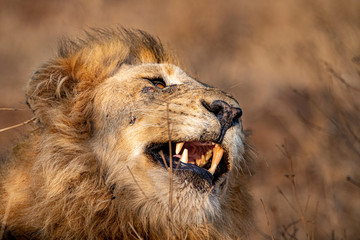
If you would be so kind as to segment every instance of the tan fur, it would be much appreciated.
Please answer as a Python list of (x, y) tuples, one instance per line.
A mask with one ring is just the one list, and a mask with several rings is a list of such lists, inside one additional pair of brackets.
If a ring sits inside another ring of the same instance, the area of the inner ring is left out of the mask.
[[(178, 67), (176, 61), (157, 40), (143, 31), (113, 30), (93, 30), (83, 39), (75, 41), (63, 40), (57, 56), (38, 69), (29, 81), (26, 93), (27, 101), (36, 118), (36, 128), (25, 141), (14, 148), (14, 153), (7, 163), (1, 166), (0, 184), (0, 220), (5, 227), (5, 237), (40, 239), (137, 239), (137, 234), (146, 239), (206, 239), (230, 239), (245, 238), (252, 224), (251, 198), (248, 193), (246, 180), (251, 162), (250, 149), (246, 142), (241, 123), (228, 129), (222, 144), (229, 154), (231, 169), (210, 191), (200, 192), (173, 174), (173, 191), (169, 192), (169, 174), (166, 169), (152, 161), (144, 152), (146, 146), (152, 142), (165, 142), (169, 140), (168, 123), (170, 124), (171, 140), (212, 139), (219, 135), (219, 123), (216, 117), (201, 105), (200, 100), (208, 101), (222, 100), (233, 106), (239, 106), (235, 99), (222, 91), (205, 85), (191, 78)], [(163, 89), (156, 88), (146, 78), (162, 77), (169, 87)], [(173, 210), (169, 212), (169, 194), (173, 196)]]

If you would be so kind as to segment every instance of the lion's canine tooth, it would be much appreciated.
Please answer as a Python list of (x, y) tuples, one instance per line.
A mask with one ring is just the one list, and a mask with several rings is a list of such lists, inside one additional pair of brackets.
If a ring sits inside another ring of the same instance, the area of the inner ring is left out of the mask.
[(181, 142), (176, 144), (176, 148), (175, 153), (178, 154), (179, 154), (185, 142)]
[(182, 155), (180, 159), (180, 161), (184, 163), (188, 163), (188, 150), (185, 148)]
[(222, 147), (218, 144), (217, 143), (213, 149), (213, 156), (211, 166), (208, 170), (210, 173), (214, 175), (216, 169), (222, 158), (224, 151)]

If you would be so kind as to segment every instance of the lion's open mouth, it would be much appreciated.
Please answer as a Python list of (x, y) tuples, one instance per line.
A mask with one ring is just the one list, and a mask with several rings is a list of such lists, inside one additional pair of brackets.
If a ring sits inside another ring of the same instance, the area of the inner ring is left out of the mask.
[(195, 184), (199, 182), (200, 178), (207, 181), (210, 186), (214, 185), (220, 177), (229, 171), (229, 166), (228, 155), (221, 145), (209, 141), (205, 142), (195, 141), (190, 141), (188, 142), (171, 143), (171, 150), (168, 143), (162, 144), (153, 144), (148, 147), (147, 151), (155, 161), (159, 163), (166, 168), (170, 166), (170, 159), (172, 159), (173, 170), (175, 170), (175, 174), (193, 182)]

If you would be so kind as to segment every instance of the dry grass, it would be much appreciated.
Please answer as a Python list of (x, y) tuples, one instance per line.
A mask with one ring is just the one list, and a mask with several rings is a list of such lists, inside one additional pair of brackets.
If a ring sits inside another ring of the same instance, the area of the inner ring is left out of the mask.
[(272, 230), (271, 224), (269, 219), (268, 214), (266, 210), (265, 206), (262, 199), (260, 199), (261, 203), (263, 207), (267, 222), (268, 227), (270, 234), (272, 240), (274, 240), (274, 236)]
[[(274, 239), (357, 239), (359, 235), (360, 199), (360, 124), (360, 76), (360, 21), (359, 16), (360, 2), (352, 0), (339, 1), (335, 0), (297, 1), (280, 0), (275, 2), (259, 1), (173, 1), (137, 2), (129, 1), (75, 0), (71, 2), (38, 0), (34, 2), (5, 0), (0, 2), (0, 77), (2, 86), (0, 90), (0, 108), (25, 109), (23, 88), (32, 71), (53, 54), (57, 39), (63, 35), (75, 34), (88, 26), (105, 26), (120, 23), (125, 26), (140, 28), (157, 35), (176, 49), (190, 72), (198, 76), (200, 80), (230, 92), (237, 98), (244, 111), (243, 119), (245, 128), (254, 130), (252, 137), (259, 154), (256, 174), (252, 177), (256, 211), (257, 230), (251, 239), (272, 239), (266, 221), (270, 221)], [(31, 119), (30, 111), (0, 111), (0, 129)], [(26, 125), (0, 133), (0, 146), (4, 153), (10, 149), (17, 133), (23, 132)], [(286, 138), (286, 150), (275, 147), (283, 143)], [(269, 219), (264, 216), (264, 208), (258, 199), (262, 199)], [(289, 155), (292, 165), (289, 169)]]
[(12, 205), (13, 198), (12, 194), (9, 198), (9, 200), (6, 207), (5, 212), (5, 213), (2, 220), (0, 221), (5, 224), (3, 225), (1, 225), (0, 228), (0, 240), (2, 240), (4, 236), (5, 232), (5, 229), (9, 213), (11, 205)]

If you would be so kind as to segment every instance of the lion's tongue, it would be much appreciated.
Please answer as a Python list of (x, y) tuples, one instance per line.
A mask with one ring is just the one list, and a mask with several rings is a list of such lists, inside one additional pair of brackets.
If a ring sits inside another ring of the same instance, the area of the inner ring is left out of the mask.
[[(215, 144), (215, 145), (207, 143), (201, 143), (197, 142), (187, 143), (182, 142), (177, 144), (174, 157), (180, 158), (180, 161), (184, 163), (188, 163), (196, 165), (202, 167), (206, 165), (210, 160), (212, 155), (211, 167), (207, 170), (212, 174), (214, 174), (216, 169), (222, 158), (224, 150), (219, 144)], [(179, 154), (183, 146), (184, 148), (181, 155)]]

